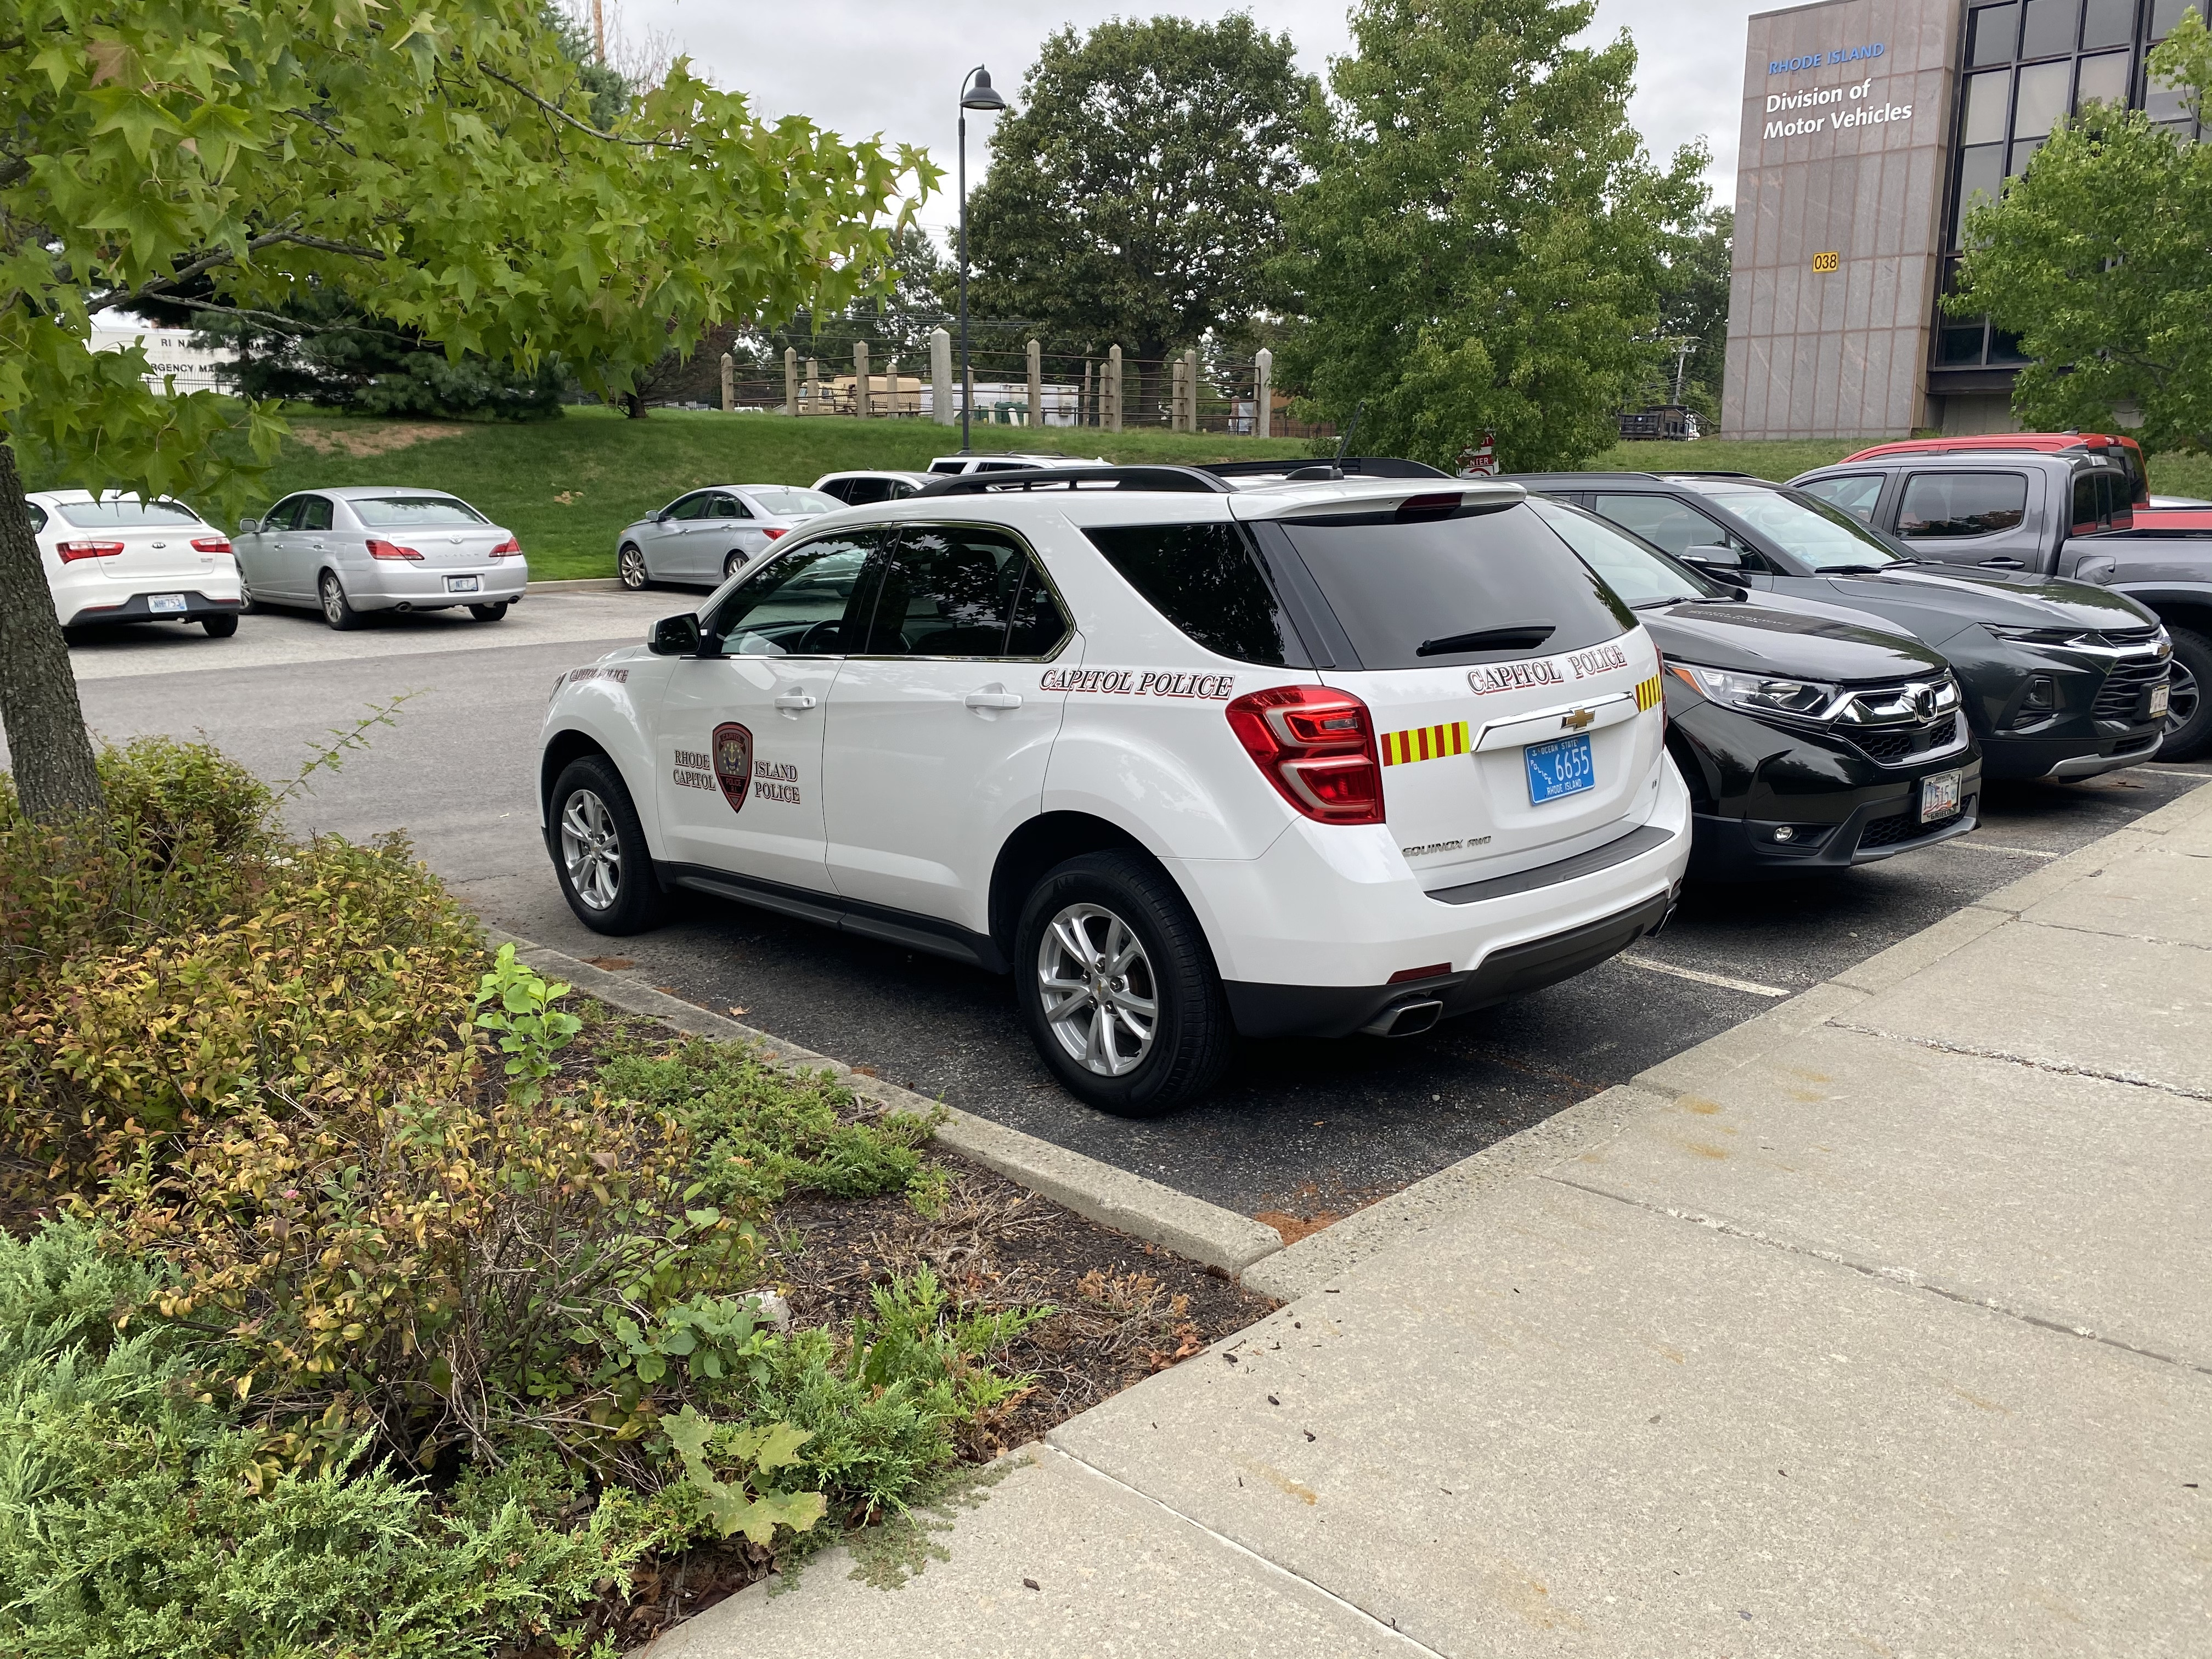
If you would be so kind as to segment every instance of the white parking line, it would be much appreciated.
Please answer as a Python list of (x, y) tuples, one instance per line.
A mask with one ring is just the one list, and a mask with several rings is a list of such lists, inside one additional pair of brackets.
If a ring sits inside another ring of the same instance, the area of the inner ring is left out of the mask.
[(1638, 955), (1623, 953), (1615, 959), (1630, 965), (1689, 981), (1770, 998), (1785, 998), (1794, 994), (1790, 990), (1677, 966)]
[(1938, 844), (1958, 850), (1967, 850), (2045, 860), (2055, 859), (2063, 855), (2057, 852), (2014, 847), (1989, 842), (1979, 842), (1963, 838), (1957, 838)]

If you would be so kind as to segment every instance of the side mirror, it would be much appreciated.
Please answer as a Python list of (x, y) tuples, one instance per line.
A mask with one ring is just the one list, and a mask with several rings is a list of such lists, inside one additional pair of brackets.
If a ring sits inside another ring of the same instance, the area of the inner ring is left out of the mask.
[(1743, 564), (1741, 555), (1734, 549), (1719, 545), (1697, 545), (1687, 548), (1681, 556), (1687, 562), (1697, 568), (1719, 574), (1741, 574)]
[(262, 520), (251, 517), (243, 517), (239, 520), (238, 533), (242, 536), (253, 535), (260, 532), (262, 526)]
[(693, 613), (681, 613), (660, 620), (654, 624), (648, 636), (648, 648), (655, 654), (668, 656), (696, 656), (699, 653), (702, 637), (698, 617)]

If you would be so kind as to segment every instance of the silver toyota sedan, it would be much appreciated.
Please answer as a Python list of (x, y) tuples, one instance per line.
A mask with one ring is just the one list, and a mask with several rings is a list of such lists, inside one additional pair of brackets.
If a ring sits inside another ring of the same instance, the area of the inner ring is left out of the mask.
[(234, 544), (244, 609), (276, 605), (315, 605), (333, 629), (357, 628), (367, 612), (443, 610), (465, 605), (479, 622), (498, 621), (525, 594), (528, 565), (516, 536), (448, 492), (403, 487), (353, 486), (297, 493), (283, 499), (263, 517), (242, 519)]
[(661, 581), (710, 586), (719, 584), (776, 540), (822, 514), (841, 510), (847, 504), (817, 489), (774, 484), (708, 486), (685, 494), (652, 515), (625, 527), (618, 539), (617, 568), (624, 586), (635, 591)]

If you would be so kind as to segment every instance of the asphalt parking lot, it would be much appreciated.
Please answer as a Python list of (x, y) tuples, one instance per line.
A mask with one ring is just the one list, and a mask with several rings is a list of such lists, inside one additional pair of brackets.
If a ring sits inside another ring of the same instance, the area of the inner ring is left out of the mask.
[(1975, 834), (1823, 882), (1692, 890), (1666, 934), (1575, 981), (1410, 1039), (1252, 1043), (1216, 1097), (1164, 1121), (1126, 1122), (1098, 1115), (1060, 1092), (1019, 1027), (1009, 981), (693, 894), (677, 925), (635, 940), (605, 940), (575, 924), (561, 899), (535, 826), (533, 739), (555, 677), (692, 602), (684, 593), (535, 593), (501, 623), (474, 624), (464, 611), (392, 618), (340, 635), (305, 614), (249, 617), (228, 641), (167, 626), (114, 630), (73, 652), (88, 719), (105, 736), (202, 733), (270, 780), (289, 779), (330, 730), (349, 728), (371, 705), (413, 691), (393, 725), (296, 803), (295, 825), (359, 837), (403, 828), (427, 860), (493, 923), (577, 956), (629, 957), (659, 987), (909, 1087), (1244, 1212), (1336, 1213), (1396, 1189), (1803, 990), (2047, 860), (2123, 825), (2212, 774), (2212, 764), (2139, 767), (2075, 784), (1992, 786)]

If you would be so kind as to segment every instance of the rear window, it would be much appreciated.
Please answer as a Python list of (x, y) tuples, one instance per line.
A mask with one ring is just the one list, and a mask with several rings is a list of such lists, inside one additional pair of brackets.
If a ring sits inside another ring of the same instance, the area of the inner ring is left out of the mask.
[(429, 496), (404, 496), (384, 498), (352, 498), (349, 505), (363, 526), (374, 528), (398, 528), (429, 526), (449, 526), (483, 525), (489, 522), (473, 509), (456, 498)]
[(845, 504), (826, 493), (809, 489), (767, 489), (749, 487), (746, 493), (766, 513), (781, 516), (812, 515), (837, 510)]
[(1303, 649), (1271, 586), (1259, 568), (1245, 531), (1237, 524), (1217, 523), (1091, 528), (1087, 538), (1152, 607), (1194, 642), (1224, 657), (1270, 666), (1307, 665)]
[(180, 503), (161, 500), (145, 501), (130, 496), (111, 496), (96, 502), (67, 502), (56, 504), (55, 511), (64, 521), (77, 528), (120, 528), (198, 525), (202, 522), (195, 513)]
[(1589, 568), (1525, 505), (1504, 509), (1413, 520), (1399, 517), (1283, 522), (1282, 528), (1310, 570), (1367, 670), (1444, 666), (1577, 650), (1615, 638), (1636, 627), (1634, 617)]

